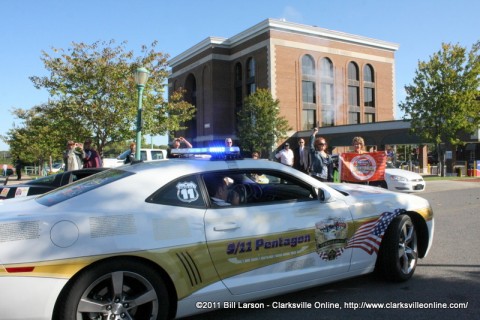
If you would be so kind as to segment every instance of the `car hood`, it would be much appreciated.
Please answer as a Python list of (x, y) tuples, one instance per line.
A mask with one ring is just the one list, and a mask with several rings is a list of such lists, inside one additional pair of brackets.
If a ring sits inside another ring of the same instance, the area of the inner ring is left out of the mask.
[(38, 195), (32, 195), (34, 196), (29, 196), (17, 198), (1, 199), (0, 202), (0, 219), (1, 219), (9, 215), (12, 216), (23, 215), (21, 216), (28, 215), (35, 215), (37, 210), (40, 208), (45, 208), (45, 206), (41, 205), (34, 200)]
[(420, 174), (410, 171), (401, 169), (387, 168), (385, 170), (385, 175), (395, 175), (407, 178), (409, 180), (414, 180), (423, 179), (423, 178)]
[(391, 194), (396, 194), (388, 190), (378, 187), (361, 184), (345, 183), (330, 183), (329, 186), (338, 191), (344, 194), (348, 195), (347, 198), (353, 198), (356, 200), (368, 198), (384, 198)]
[(368, 212), (383, 212), (397, 209), (414, 210), (430, 207), (428, 201), (423, 198), (414, 195), (389, 191), (389, 190), (378, 187), (360, 184), (338, 183), (333, 183), (329, 186), (345, 195), (344, 196), (344, 200), (349, 205), (353, 215), (355, 216), (362, 215)]

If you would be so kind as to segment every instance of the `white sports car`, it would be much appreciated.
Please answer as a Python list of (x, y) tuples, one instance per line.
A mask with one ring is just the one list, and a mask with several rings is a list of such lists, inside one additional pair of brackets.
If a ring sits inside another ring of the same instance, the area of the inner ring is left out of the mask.
[[(4, 201), (0, 205), (0, 310), (2, 320), (21, 319), (163, 319), (186, 316), (365, 274), (375, 270), (393, 281), (405, 281), (412, 277), (418, 259), (426, 256), (432, 243), (434, 223), (433, 213), (428, 202), (420, 197), (363, 185), (335, 184), (328, 185), (287, 166), (267, 160), (235, 159), (236, 148), (234, 154), (205, 157), (137, 163), (105, 171), (32, 199)], [(215, 193), (213, 186), (220, 181), (220, 191)]]

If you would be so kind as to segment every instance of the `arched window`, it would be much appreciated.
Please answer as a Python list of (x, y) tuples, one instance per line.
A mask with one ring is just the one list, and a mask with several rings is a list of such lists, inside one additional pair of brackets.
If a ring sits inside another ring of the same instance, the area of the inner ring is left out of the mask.
[(315, 67), (313, 58), (309, 55), (304, 55), (302, 59), (302, 75), (309, 75), (314, 76), (315, 74)]
[(332, 61), (328, 58), (321, 58), (321, 66), (320, 70), (321, 74), (321, 85), (320, 89), (321, 101), (322, 107), (321, 108), (322, 112), (321, 119), (322, 126), (333, 126), (335, 123), (334, 93), (334, 78), (333, 65)]
[(247, 90), (247, 95), (249, 95), (255, 92), (256, 90), (256, 78), (255, 80), (256, 74), (256, 66), (254, 58), (250, 57), (247, 61), (247, 76), (246, 80)]
[(303, 104), (302, 113), (302, 122), (301, 126), (302, 130), (308, 130), (316, 126), (316, 92), (315, 69), (315, 63), (313, 58), (309, 55), (304, 55), (301, 60), (302, 80), (302, 100)]
[(360, 101), (359, 96), (360, 92), (359, 71), (357, 64), (354, 62), (350, 62), (348, 65), (348, 101), (349, 115), (349, 119), (348, 124), (356, 124), (360, 123)]
[(365, 82), (369, 82), (373, 83), (374, 81), (374, 77), (373, 68), (370, 64), (366, 64), (364, 68), (364, 80)]
[(369, 64), (364, 66), (363, 78), (364, 80), (363, 84), (364, 90), (364, 96), (365, 118), (365, 122), (375, 122), (375, 85), (374, 72), (373, 67)]
[(349, 80), (358, 81), (359, 79), (359, 73), (357, 64), (354, 62), (350, 62), (348, 66), (348, 78)]

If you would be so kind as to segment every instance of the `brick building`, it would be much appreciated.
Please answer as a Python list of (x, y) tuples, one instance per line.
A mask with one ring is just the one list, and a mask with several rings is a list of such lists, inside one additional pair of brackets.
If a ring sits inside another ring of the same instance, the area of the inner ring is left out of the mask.
[(291, 136), (316, 126), (327, 127), (351, 124), (359, 124), (393, 120), (395, 101), (395, 51), (399, 49), (397, 44), (331, 30), (279, 20), (268, 19), (230, 38), (209, 37), (169, 61), (171, 68), (169, 80), (169, 92), (181, 87), (187, 90), (186, 99), (197, 107), (196, 118), (187, 124), (188, 128), (182, 135), (199, 146), (222, 140), (226, 137), (235, 137), (236, 112), (242, 107), (243, 99), (258, 88), (269, 88), (274, 99), (280, 100), (280, 113), (287, 118), (292, 129)]

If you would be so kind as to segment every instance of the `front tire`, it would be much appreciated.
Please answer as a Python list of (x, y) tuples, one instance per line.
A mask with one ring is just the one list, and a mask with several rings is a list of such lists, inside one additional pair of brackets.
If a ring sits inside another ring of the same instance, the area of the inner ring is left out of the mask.
[(168, 318), (169, 299), (167, 290), (163, 280), (155, 271), (141, 263), (124, 259), (112, 261), (106, 261), (85, 270), (73, 281), (61, 298), (56, 319), (74, 319), (78, 320), (95, 319), (111, 319), (162, 320)]
[(410, 279), (414, 273), (418, 259), (417, 237), (415, 227), (410, 217), (406, 215), (400, 215), (392, 221), (387, 230), (383, 239), (380, 251), (379, 259), (377, 267), (382, 274), (389, 280), (400, 282)]

